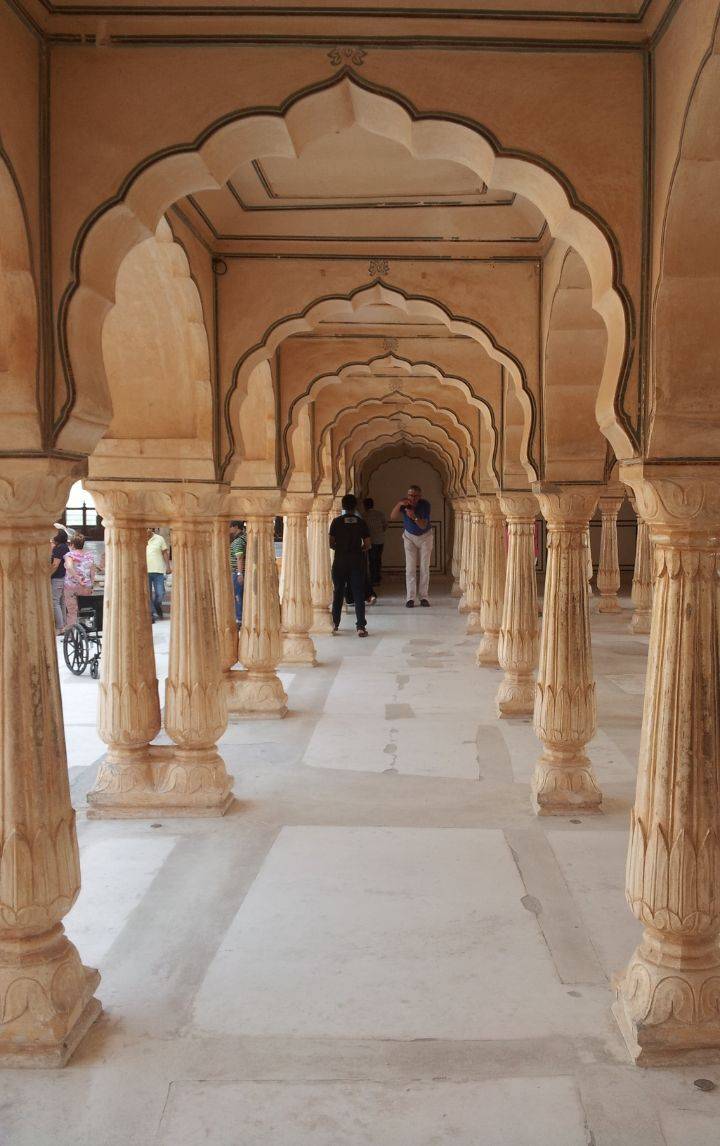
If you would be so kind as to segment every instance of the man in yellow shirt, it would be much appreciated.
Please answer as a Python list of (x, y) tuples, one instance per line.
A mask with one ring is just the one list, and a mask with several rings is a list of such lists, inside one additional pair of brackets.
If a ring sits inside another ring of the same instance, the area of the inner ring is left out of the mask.
[(171, 569), (167, 541), (151, 527), (147, 531), (148, 536), (146, 554), (152, 622), (163, 619), (162, 605), (165, 593), (165, 576)]

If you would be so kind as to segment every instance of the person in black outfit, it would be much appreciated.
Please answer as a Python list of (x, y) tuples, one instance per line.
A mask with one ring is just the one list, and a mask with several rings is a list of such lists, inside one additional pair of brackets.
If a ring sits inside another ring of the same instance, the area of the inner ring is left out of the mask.
[(357, 501), (354, 495), (348, 494), (343, 497), (341, 502), (343, 513), (331, 522), (329, 533), (329, 544), (334, 553), (332, 566), (333, 594), (332, 611), (333, 633), (337, 633), (340, 623), (345, 586), (349, 583), (353, 596), (356, 614), (356, 629), (359, 637), (366, 637), (365, 599), (366, 553), (370, 545), (370, 535), (367, 523), (356, 513)]
[(68, 535), (64, 529), (59, 529), (52, 540), (51, 557), (51, 570), (50, 574), (56, 635), (59, 636), (63, 634), (66, 622), (64, 607), (64, 584), (65, 572), (64, 557), (69, 552)]

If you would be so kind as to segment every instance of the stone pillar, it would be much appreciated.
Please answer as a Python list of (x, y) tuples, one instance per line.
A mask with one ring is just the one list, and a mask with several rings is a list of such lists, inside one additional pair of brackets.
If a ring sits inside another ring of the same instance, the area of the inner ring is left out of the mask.
[(330, 610), (333, 592), (331, 576), (331, 564), (329, 542), (328, 512), (331, 504), (331, 497), (319, 496), (314, 499), (308, 518), (308, 540), (311, 596), (313, 615), (313, 620), (310, 632), (319, 635), (332, 633), (332, 621)]
[(461, 547), (458, 582), (461, 589), (461, 596), (457, 606), (459, 612), (463, 614), (469, 611), (466, 596), (466, 586), (470, 561), (471, 531), (471, 516), (468, 499), (464, 499), (462, 513), (463, 523), (461, 533)]
[(584, 540), (586, 548), (586, 570), (588, 593), (589, 598), (593, 596), (593, 591), (592, 580), (594, 572), (592, 555), (590, 529), (589, 523), (584, 532)]
[(548, 528), (548, 558), (533, 727), (544, 748), (533, 777), (532, 787), (535, 806), (538, 814), (568, 814), (598, 812), (603, 798), (584, 747), (596, 732), (595, 684), (593, 675), (586, 570), (585, 530), (597, 504), (598, 488), (590, 486), (567, 486), (539, 483), (533, 487)]
[[(631, 632), (637, 634), (649, 634), (652, 606), (652, 559), (649, 527), (638, 513), (635, 560), (631, 593), (634, 610), (629, 626)], [(637, 514), (637, 503), (633, 494), (630, 499), (634, 509)]]
[(213, 522), (212, 556), (214, 575), (214, 592), (213, 599), (219, 646), (220, 663), (227, 704), (228, 715), (233, 716), (241, 704), (241, 691), (242, 673), (233, 667), (238, 663), (238, 634), (229, 551), (230, 544), (229, 529), (229, 518), (216, 518)]
[(464, 527), (468, 532), (467, 555), (467, 564), (465, 574), (465, 602), (467, 610), (467, 633), (473, 635), (482, 633), (483, 629), (481, 619), (484, 555), (484, 520), (482, 506), (479, 499), (471, 498), (468, 502), (467, 520)]
[(504, 529), (504, 519), (501, 508), (495, 495), (480, 498), (484, 513), (484, 556), (482, 590), (481, 623), (484, 632), (476, 656), (477, 664), (487, 666), (498, 666), (498, 644), (503, 612), (506, 570), (506, 555)]
[(309, 634), (313, 621), (308, 545), (308, 506), (296, 496), (289, 498), (285, 513), (285, 523), (283, 553), (283, 585), (281, 601), (281, 615), (283, 639), (282, 660), (288, 663), (308, 664), (313, 666), (317, 664), (315, 646)]
[(462, 597), (462, 588), (460, 584), (460, 574), (463, 530), (464, 526), (464, 516), (458, 499), (452, 499), (454, 524), (453, 547), (451, 570), (453, 581), (451, 589), (451, 597)]
[(623, 465), (623, 477), (635, 490), (640, 513), (650, 526), (655, 568), (652, 617), (637, 786), (626, 870), (626, 896), (633, 912), (646, 928), (620, 983), (614, 1011), (632, 1055), (642, 1064), (679, 1062), (692, 1053), (702, 1061), (720, 1051), (720, 578), (720, 466), (644, 466), (639, 462)]
[(163, 487), (152, 496), (168, 503), (173, 557), (173, 583), (168, 674), (165, 698), (165, 730), (174, 742), (173, 749), (158, 749), (155, 778), (159, 815), (194, 816), (222, 816), (233, 802), (232, 783), (215, 743), (225, 730), (228, 716), (216, 624), (213, 549), (213, 521), (219, 515), (222, 495), (210, 485), (187, 483), (175, 488)]
[(499, 716), (530, 715), (534, 712), (535, 690), (534, 670), (537, 666), (538, 650), (538, 607), (534, 547), (535, 520), (537, 513), (537, 499), (530, 493), (508, 493), (498, 495), (500, 506), (508, 521), (508, 551), (503, 611), (498, 646), (498, 660), (506, 675), (500, 684), (496, 700)]
[(624, 497), (624, 492), (621, 487), (618, 493), (614, 487), (607, 487), (608, 492), (601, 494), (599, 501), (602, 520), (600, 558), (597, 579), (597, 583), (601, 596), (598, 606), (598, 613), (620, 613), (622, 609), (617, 596), (620, 586), (620, 574), (618, 556), (617, 531), (617, 519)]
[(97, 971), (84, 967), (75, 946), (66, 937), (62, 923), (80, 891), (80, 871), (74, 813), (70, 798), (54, 626), (48, 572), (48, 523), (58, 520), (72, 482), (81, 476), (79, 465), (55, 459), (2, 459), (0, 490), (0, 743), (0, 1066), (48, 1067), (64, 1065), (102, 1009), (93, 994), (100, 980)]
[(147, 488), (143, 485), (92, 482), (87, 485), (103, 518), (105, 533), (105, 579), (103, 621), (103, 643), (98, 694), (98, 732), (108, 748), (88, 797), (88, 818), (146, 818), (159, 813), (150, 743), (160, 731), (161, 718), (148, 596), (148, 581), (146, 563), (147, 527), (158, 523), (146, 515)]
[(274, 513), (259, 513), (256, 508), (245, 515), (247, 544), (243, 618), (240, 634), (239, 655), (244, 668), (241, 706), (238, 713), (245, 718), (283, 718), (287, 713), (287, 696), (276, 671), (283, 652), (277, 568), (273, 542)]

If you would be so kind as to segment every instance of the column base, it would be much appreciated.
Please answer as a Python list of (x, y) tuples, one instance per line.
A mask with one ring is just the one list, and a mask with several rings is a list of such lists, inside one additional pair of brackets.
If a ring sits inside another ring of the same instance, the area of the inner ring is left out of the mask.
[(531, 674), (527, 676), (511, 675), (506, 672), (504, 679), (500, 683), (496, 699), (498, 718), (532, 715), (534, 711), (535, 695), (535, 681)]
[(150, 746), (146, 744), (137, 750), (109, 750), (100, 763), (94, 785), (87, 795), (87, 814), (89, 819), (104, 818), (118, 818), (132, 813), (131, 809), (138, 809), (137, 815), (145, 816), (148, 803), (155, 799), (155, 794), (151, 752)]
[(147, 749), (144, 765), (146, 776), (143, 782), (128, 787), (127, 765), (121, 767), (106, 758), (101, 764), (98, 776), (118, 777), (118, 785), (107, 784), (100, 789), (97, 784), (88, 794), (87, 818), (92, 820), (200, 817), (204, 818), (223, 816), (233, 803), (232, 782), (226, 771), (223, 760), (214, 749), (188, 750), (165, 745), (155, 745)]
[(313, 606), (313, 622), (309, 631), (311, 634), (320, 635), (326, 635), (331, 633), (333, 628), (332, 619), (329, 608), (324, 608)]
[(307, 634), (283, 634), (283, 642), (282, 663), (301, 664), (317, 667), (316, 649), (312, 640)]
[(275, 671), (271, 670), (265, 672), (245, 670), (242, 675), (241, 697), (240, 706), (234, 713), (235, 719), (283, 719), (287, 714), (287, 695)]
[(0, 1068), (54, 1068), (64, 1066), (102, 1011), (101, 1003), (93, 995), (101, 979), (98, 971), (84, 966), (75, 947), (67, 938), (60, 924), (44, 935), (12, 940), (0, 940), (0, 1012), (6, 1017), (0, 1025)]
[(484, 666), (499, 667), (498, 654), (499, 632), (494, 632), (486, 631), (481, 640), (476, 655), (476, 663), (480, 666)]
[(460, 598), (462, 595), (462, 589), (458, 582), (454, 581), (450, 592), (450, 596), (454, 598)]
[(619, 602), (617, 596), (613, 594), (610, 596), (601, 595), (597, 608), (598, 613), (616, 614), (624, 612)]
[(612, 1010), (633, 1060), (640, 1066), (703, 1063), (720, 1062), (720, 950), (715, 936), (690, 945), (690, 937), (679, 937), (675, 943), (660, 936), (655, 939), (645, 937), (635, 952), (625, 973), (615, 981), (616, 997)]
[(601, 812), (602, 794), (595, 778), (591, 762), (584, 752), (575, 752), (564, 755), (552, 749), (552, 755), (549, 750), (541, 757), (536, 766), (531, 785), (533, 807), (537, 815), (559, 815), (592, 814)]
[(244, 671), (237, 669), (231, 669), (223, 671), (223, 685), (225, 692), (228, 715), (230, 720), (242, 702), (242, 682), (244, 678)]
[(459, 613), (463, 614), (468, 613), (470, 609), (465, 593), (463, 592), (458, 603), (457, 609)]
[(469, 611), (466, 629), (466, 633), (469, 635), (478, 635), (483, 633), (483, 629), (481, 621), (480, 611)]
[(640, 611), (636, 610), (633, 615), (629, 624), (628, 628), (631, 633), (639, 635), (649, 634), (651, 630), (651, 611)]

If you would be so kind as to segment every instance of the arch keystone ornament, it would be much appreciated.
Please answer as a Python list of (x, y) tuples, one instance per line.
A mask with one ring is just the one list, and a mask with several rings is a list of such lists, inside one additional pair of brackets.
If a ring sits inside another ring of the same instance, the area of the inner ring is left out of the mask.
[(508, 544), (506, 578), (502, 620), (498, 644), (498, 660), (506, 675), (500, 684), (496, 700), (499, 716), (532, 715), (535, 701), (535, 682), (533, 674), (538, 659), (538, 607), (535, 565), (535, 520), (538, 511), (537, 500), (531, 493), (504, 492), (497, 497), (508, 524)]
[(586, 529), (597, 504), (599, 487), (539, 483), (533, 487), (547, 525), (548, 556), (533, 727), (545, 750), (536, 766), (532, 782), (533, 801), (537, 814), (561, 814), (600, 812), (602, 795), (585, 747), (596, 731), (596, 704), (592, 662), (587, 581)]
[(635, 489), (639, 511), (649, 524), (654, 550), (654, 592), (637, 786), (626, 869), (626, 896), (632, 912), (645, 926), (643, 937), (617, 987), (617, 1001), (613, 1010), (632, 1056), (642, 1065), (720, 1059), (720, 691), (720, 465), (650, 465), (637, 462), (622, 467), (622, 478)]
[(0, 487), (0, 633), (3, 661), (0, 691), (0, 1067), (62, 1067), (100, 1013), (102, 1005), (93, 997), (100, 978), (97, 971), (83, 966), (77, 949), (66, 937), (62, 923), (80, 891), (80, 871), (74, 812), (71, 805), (48, 569), (48, 525), (62, 512), (72, 482), (82, 475), (78, 464), (56, 459), (5, 459)]

